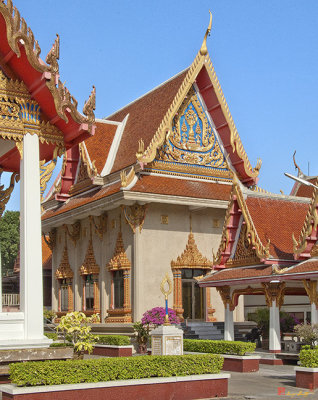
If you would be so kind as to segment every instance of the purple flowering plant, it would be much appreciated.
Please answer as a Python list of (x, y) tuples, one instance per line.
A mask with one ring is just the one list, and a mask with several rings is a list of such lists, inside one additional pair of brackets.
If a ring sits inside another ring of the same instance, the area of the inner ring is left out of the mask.
[[(155, 307), (150, 310), (146, 311), (143, 315), (141, 322), (144, 325), (154, 325), (156, 326), (163, 325), (165, 321), (165, 308), (163, 307)], [(180, 321), (176, 314), (175, 310), (168, 308), (168, 315), (170, 324), (178, 324), (181, 322)]]

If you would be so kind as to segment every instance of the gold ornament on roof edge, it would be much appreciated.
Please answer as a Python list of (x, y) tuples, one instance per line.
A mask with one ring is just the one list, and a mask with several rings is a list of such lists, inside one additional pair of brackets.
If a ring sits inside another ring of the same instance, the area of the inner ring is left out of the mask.
[[(18, 173), (12, 173), (10, 181), (10, 184), (8, 188), (4, 190), (4, 185), (0, 185), (0, 219), (10, 198), (12, 192), (14, 188), (16, 182), (18, 182), (20, 178)], [(0, 178), (3, 171), (0, 167)]]

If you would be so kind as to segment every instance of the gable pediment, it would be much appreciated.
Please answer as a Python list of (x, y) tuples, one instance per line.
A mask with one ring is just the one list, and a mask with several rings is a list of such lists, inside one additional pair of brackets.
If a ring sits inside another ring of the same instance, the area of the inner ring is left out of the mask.
[(232, 176), (227, 163), (221, 143), (211, 118), (205, 109), (204, 105), (193, 85), (192, 86), (180, 106), (177, 112), (173, 117), (169, 132), (166, 136), (164, 143), (157, 151), (156, 157), (147, 169), (151, 169), (152, 172), (164, 172), (172, 174), (178, 174), (195, 175), (199, 177), (208, 177), (226, 180), (230, 180)]

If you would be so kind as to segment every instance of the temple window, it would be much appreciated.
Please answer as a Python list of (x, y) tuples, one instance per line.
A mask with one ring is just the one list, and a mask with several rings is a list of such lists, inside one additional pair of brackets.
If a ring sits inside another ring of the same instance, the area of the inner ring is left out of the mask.
[(65, 245), (61, 263), (55, 274), (57, 280), (59, 284), (58, 293), (58, 312), (64, 314), (68, 312), (72, 312), (74, 310), (73, 277), (73, 272), (69, 264), (67, 246)]
[(123, 308), (124, 304), (124, 277), (123, 272), (122, 270), (118, 270), (113, 272), (113, 284), (114, 290), (113, 288), (114, 294), (114, 308)]
[(83, 279), (82, 300), (82, 310), (91, 314), (100, 312), (100, 302), (99, 279), (99, 267), (96, 263), (93, 248), (92, 239), (91, 235), (90, 238), (86, 254), (83, 265), (80, 267), (79, 272)]

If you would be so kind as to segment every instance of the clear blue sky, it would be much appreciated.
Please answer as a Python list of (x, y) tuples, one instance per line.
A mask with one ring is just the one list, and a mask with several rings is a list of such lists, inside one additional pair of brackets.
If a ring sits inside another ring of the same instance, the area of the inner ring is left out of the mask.
[[(318, 102), (318, 0), (268, 0), (264, 1), (246, 0), (155, 1), (147, 0), (90, 0), (14, 0), (15, 4), (33, 31), (41, 46), (44, 60), (58, 32), (61, 38), (60, 55), (61, 79), (77, 99), (81, 109), (94, 83), (97, 93), (96, 117), (105, 117), (174, 75), (190, 65), (200, 47), (209, 19), (208, 9), (213, 12), (213, 25), (211, 35), (208, 39), (208, 49), (243, 144), (253, 167), (259, 157), (263, 160), (259, 185), (268, 190), (279, 193), (280, 188), (287, 194), (294, 183), (283, 176), (284, 171), (294, 173), (292, 154), (297, 149), (297, 161), (306, 174), (310, 162), (310, 175), (318, 174), (316, 149)], [(20, 206), (16, 192), (7, 209), (15, 209)]]

